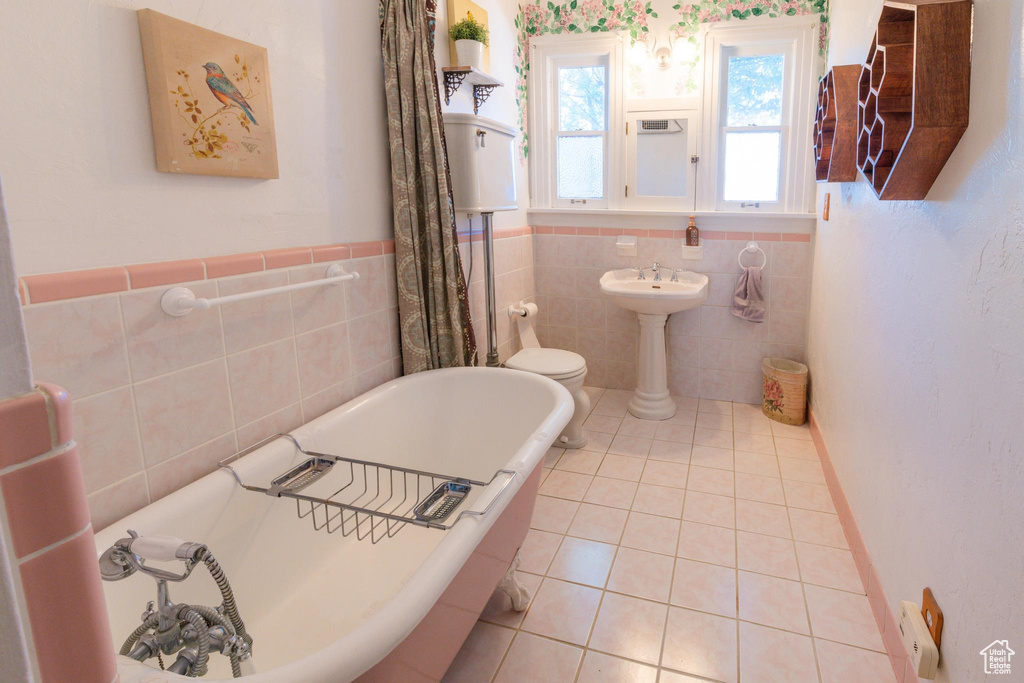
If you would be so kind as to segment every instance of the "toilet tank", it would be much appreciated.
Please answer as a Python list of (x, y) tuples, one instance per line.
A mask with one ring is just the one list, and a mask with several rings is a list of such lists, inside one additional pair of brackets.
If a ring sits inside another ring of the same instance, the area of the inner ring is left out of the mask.
[(452, 179), (455, 210), (477, 213), (511, 210), (517, 209), (516, 193), (514, 144), (516, 133), (515, 129), (497, 121), (476, 115), (461, 113), (446, 113), (443, 117), (449, 163)]

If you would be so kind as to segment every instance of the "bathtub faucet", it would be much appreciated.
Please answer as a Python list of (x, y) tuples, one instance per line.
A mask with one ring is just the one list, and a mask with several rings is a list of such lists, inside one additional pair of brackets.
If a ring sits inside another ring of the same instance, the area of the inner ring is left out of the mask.
[[(178, 654), (177, 659), (168, 667), (169, 671), (193, 677), (206, 674), (210, 648), (230, 658), (233, 676), (241, 677), (241, 663), (250, 659), (252, 642), (239, 615), (231, 587), (218, 563), (205, 545), (164, 536), (140, 536), (133, 530), (128, 530), (129, 537), (121, 539), (103, 553), (99, 561), (102, 579), (110, 581), (122, 580), (138, 571), (149, 575), (157, 581), (157, 600), (149, 602), (141, 617), (142, 623), (128, 636), (119, 653), (142, 662), (156, 656), (163, 666), (162, 655)], [(177, 604), (170, 599), (168, 582), (182, 582), (188, 578), (195, 566), (202, 562), (210, 572), (222, 594), (223, 602), (217, 609), (199, 605)], [(146, 560), (160, 562), (180, 561), (184, 563), (184, 571), (176, 573), (148, 565)]]

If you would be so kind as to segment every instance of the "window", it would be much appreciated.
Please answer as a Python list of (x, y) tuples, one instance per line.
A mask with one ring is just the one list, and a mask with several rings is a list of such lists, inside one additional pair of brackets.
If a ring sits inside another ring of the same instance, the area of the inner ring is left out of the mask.
[(531, 39), (531, 70), (529, 84), (529, 121), (531, 202), (536, 206), (567, 208), (609, 208), (623, 177), (622, 164), (615, 161), (623, 155), (621, 138), (614, 135), (622, 125), (621, 84), (619, 70), (622, 42), (617, 36), (552, 36)]
[(771, 24), (758, 27), (714, 27), (709, 29), (706, 45), (704, 144), (708, 147), (707, 185), (701, 203), (717, 210), (736, 211), (804, 212), (810, 199), (811, 185), (809, 178), (807, 114), (811, 95), (812, 33), (804, 26)]
[(605, 198), (605, 159), (607, 155), (607, 68), (605, 64), (577, 65), (557, 66), (557, 127), (556, 160), (557, 196), (561, 200), (600, 199)]

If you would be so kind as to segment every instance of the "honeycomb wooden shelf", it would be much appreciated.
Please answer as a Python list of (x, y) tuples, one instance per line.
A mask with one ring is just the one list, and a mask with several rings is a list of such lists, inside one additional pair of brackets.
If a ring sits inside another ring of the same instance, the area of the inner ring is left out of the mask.
[(857, 139), (858, 80), (861, 69), (860, 65), (833, 66), (819, 82), (817, 105), (812, 140), (815, 164), (815, 177), (818, 182), (855, 182), (857, 175), (856, 151)]
[(856, 164), (878, 197), (884, 200), (919, 200), (924, 198), (967, 127), (969, 110), (972, 0), (885, 0), (875, 35), (857, 82)]

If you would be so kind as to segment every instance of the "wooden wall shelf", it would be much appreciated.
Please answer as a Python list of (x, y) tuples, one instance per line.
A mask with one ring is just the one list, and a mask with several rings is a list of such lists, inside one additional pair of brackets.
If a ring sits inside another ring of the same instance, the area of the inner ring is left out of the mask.
[(969, 111), (972, 0), (885, 0), (876, 32), (858, 80), (857, 140), (856, 155), (857, 165), (879, 198), (885, 200), (919, 200), (924, 198), (967, 127)]
[(857, 163), (856, 152), (857, 140), (858, 81), (861, 69), (860, 65), (833, 66), (819, 82), (817, 105), (812, 140), (815, 164), (815, 177), (818, 182), (851, 182), (857, 179)]
[(471, 85), (474, 99), (474, 114), (478, 114), (480, 106), (487, 100), (493, 90), (498, 87), (502, 87), (503, 83), (475, 67), (463, 66), (442, 67), (445, 91), (445, 101), (446, 105), (450, 103), (450, 98), (460, 87), (465, 82)]

